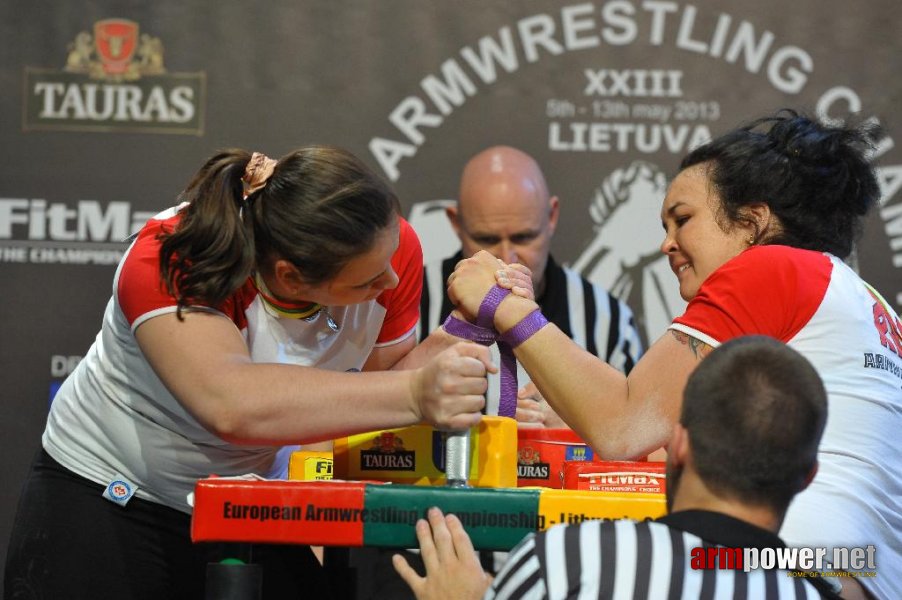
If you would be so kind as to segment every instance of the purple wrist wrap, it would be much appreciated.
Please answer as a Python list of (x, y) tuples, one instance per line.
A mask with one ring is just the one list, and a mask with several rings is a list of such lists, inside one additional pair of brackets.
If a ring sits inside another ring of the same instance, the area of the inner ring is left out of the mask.
[(494, 328), (494, 315), (500, 303), (511, 291), (495, 286), (491, 288), (484, 298), (479, 308), (475, 324), (461, 320), (449, 315), (441, 327), (449, 334), (487, 346), (497, 341), (500, 355), (500, 381), (499, 416), (514, 417), (516, 412), (517, 382), (516, 360), (510, 345), (500, 340), (497, 332)]
[(476, 320), (477, 325), (484, 328), (494, 329), (494, 315), (500, 303), (506, 296), (510, 294), (510, 290), (505, 289), (495, 285), (489, 291), (484, 298), (479, 308)]
[(494, 329), (487, 329), (449, 315), (442, 325), (443, 330), (454, 336), (488, 346), (496, 342), (497, 334)]
[(521, 320), (513, 327), (499, 336), (499, 340), (509, 345), (512, 349), (517, 347), (526, 341), (533, 335), (549, 323), (542, 313), (540, 309), (536, 309)]

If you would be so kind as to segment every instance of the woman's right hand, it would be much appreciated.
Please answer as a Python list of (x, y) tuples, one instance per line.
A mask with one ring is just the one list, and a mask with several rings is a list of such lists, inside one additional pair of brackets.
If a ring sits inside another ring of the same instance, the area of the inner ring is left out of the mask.
[(481, 420), (487, 387), (486, 372), (496, 373), (499, 369), (491, 362), (488, 348), (472, 342), (460, 342), (441, 352), (413, 374), (411, 392), (421, 419), (439, 429), (446, 430), (465, 430), (477, 424)]
[(460, 261), (447, 281), (449, 298), (461, 313), (469, 320), (474, 320), (484, 298), (489, 291), (496, 283), (497, 271), (507, 268), (504, 263), (486, 251), (479, 251), (471, 257)]

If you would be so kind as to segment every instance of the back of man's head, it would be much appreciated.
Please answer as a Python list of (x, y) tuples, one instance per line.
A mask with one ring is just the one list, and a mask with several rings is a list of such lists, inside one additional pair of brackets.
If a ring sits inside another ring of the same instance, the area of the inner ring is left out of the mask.
[(796, 351), (774, 339), (762, 336), (745, 336), (726, 342), (704, 359), (690, 377), (685, 390), (681, 422), (688, 432), (695, 471), (713, 493), (738, 499), (747, 503), (771, 507), (780, 514), (784, 513), (794, 495), (804, 488), (816, 462), (817, 449), (825, 424), (827, 412), (826, 393), (821, 379), (809, 361)]

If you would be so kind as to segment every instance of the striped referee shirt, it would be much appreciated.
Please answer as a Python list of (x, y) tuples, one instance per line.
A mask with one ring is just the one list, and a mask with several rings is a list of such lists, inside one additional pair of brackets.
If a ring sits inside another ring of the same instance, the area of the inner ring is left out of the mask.
[(576, 525), (557, 525), (544, 532), (528, 535), (510, 554), (507, 561), (482, 600), (608, 598), (645, 600), (726, 598), (741, 599), (797, 599), (838, 598), (823, 580), (805, 577), (790, 577), (788, 571), (755, 569), (750, 571), (727, 569), (694, 570), (691, 566), (691, 550), (701, 547), (722, 546), (730, 548), (749, 547), (784, 547), (783, 543), (775, 534), (720, 513), (693, 510), (674, 513), (655, 521), (589, 521)]
[[(560, 266), (549, 256), (545, 272), (545, 292), (538, 302), (544, 316), (581, 347), (604, 360), (627, 375), (642, 353), (642, 345), (632, 312), (627, 305), (610, 294), (601, 286), (590, 282), (572, 270)], [(420, 319), (417, 334), (421, 342), (445, 320), (453, 308), (446, 291), (446, 281), (463, 256), (460, 251), (453, 257), (424, 265), (424, 281), (420, 307)], [(496, 414), (499, 391), (498, 376), (489, 376), (487, 414)], [(518, 386), (521, 387), (531, 379), (522, 368), (518, 365)], [(492, 358), (496, 365), (499, 359), (496, 346), (492, 346)]]

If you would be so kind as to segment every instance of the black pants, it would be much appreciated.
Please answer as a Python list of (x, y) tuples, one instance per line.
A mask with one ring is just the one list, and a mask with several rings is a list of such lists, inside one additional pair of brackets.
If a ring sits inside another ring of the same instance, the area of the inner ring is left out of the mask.
[(133, 497), (124, 508), (101, 497), (104, 487), (68, 471), (41, 449), (35, 460), (21, 495), (9, 545), (4, 582), (5, 600), (34, 599), (94, 600), (103, 598), (160, 600), (177, 599), (203, 600), (207, 564), (231, 557), (263, 565), (263, 599), (331, 598), (327, 578), (311, 550), (303, 546), (217, 544), (193, 544), (190, 539), (190, 516), (174, 509)]

